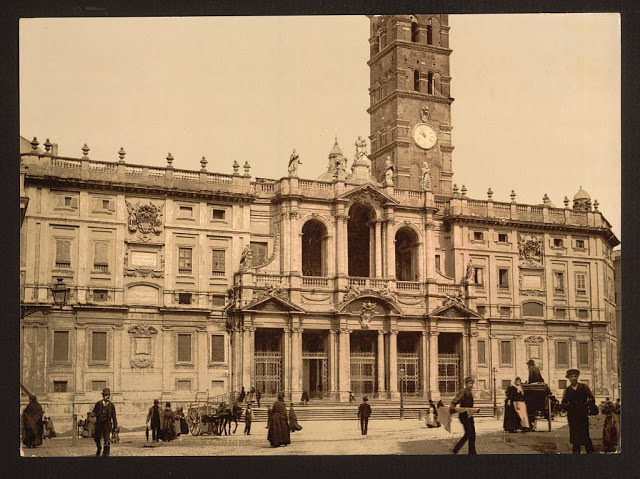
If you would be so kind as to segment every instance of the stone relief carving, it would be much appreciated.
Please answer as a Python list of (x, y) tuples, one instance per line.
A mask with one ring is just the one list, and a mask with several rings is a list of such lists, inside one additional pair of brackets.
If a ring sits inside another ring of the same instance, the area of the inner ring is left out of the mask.
[(126, 252), (124, 258), (124, 275), (126, 276), (143, 277), (160, 278), (164, 277), (164, 266), (165, 264), (164, 255), (160, 254), (160, 268), (158, 269), (135, 266), (129, 264), (129, 252)]
[(258, 301), (267, 298), (272, 297), (276, 297), (289, 302), (289, 298), (287, 290), (282, 287), (278, 285), (266, 285), (264, 289), (254, 294), (253, 301)]
[(542, 247), (543, 243), (541, 237), (533, 234), (518, 234), (518, 240), (519, 258), (520, 266), (529, 267), (543, 267)]
[(128, 329), (128, 333), (132, 334), (143, 335), (148, 335), (157, 334), (158, 330), (152, 326), (148, 326), (143, 323), (140, 323), (133, 326)]
[(150, 241), (154, 235), (158, 236), (162, 230), (163, 218), (163, 205), (158, 206), (152, 203), (144, 204), (137, 203), (133, 204), (125, 200), (129, 215), (128, 222), (128, 230), (133, 233), (137, 232), (140, 239), (144, 241)]
[(444, 306), (448, 306), (457, 305), (465, 307), (464, 301), (466, 297), (462, 291), (458, 291), (454, 293), (448, 293), (450, 292), (445, 293), (445, 297), (442, 304)]
[(158, 331), (155, 327), (146, 325), (143, 321), (131, 327), (127, 330), (130, 335), (131, 333), (131, 346), (132, 356), (130, 360), (130, 366), (133, 368), (148, 368), (153, 367), (154, 361), (152, 358), (152, 336), (158, 334)]
[(528, 343), (540, 343), (544, 342), (544, 338), (543, 338), (540, 336), (530, 336), (524, 339), (524, 341)]
[(369, 301), (362, 304), (362, 308), (360, 312), (360, 324), (364, 329), (368, 329), (370, 325), (371, 320), (375, 312), (375, 304)]
[(341, 306), (358, 297), (366, 295), (373, 295), (378, 296), (388, 301), (396, 303), (398, 302), (397, 294), (389, 288), (389, 284), (386, 284), (385, 287), (376, 289), (370, 288), (360, 288), (355, 285), (351, 284), (347, 286), (346, 291), (340, 306)]

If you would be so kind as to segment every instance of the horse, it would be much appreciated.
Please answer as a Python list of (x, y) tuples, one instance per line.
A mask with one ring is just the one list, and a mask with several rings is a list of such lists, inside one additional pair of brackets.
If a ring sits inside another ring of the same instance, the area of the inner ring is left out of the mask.
[[(238, 422), (242, 415), (242, 407), (236, 403), (230, 408), (226, 408), (224, 412), (220, 416), (222, 420), (222, 429), (225, 435), (231, 435), (231, 423), (234, 422), (235, 426), (233, 433), (235, 434), (238, 426)], [(227, 425), (228, 427), (228, 433), (227, 430)]]

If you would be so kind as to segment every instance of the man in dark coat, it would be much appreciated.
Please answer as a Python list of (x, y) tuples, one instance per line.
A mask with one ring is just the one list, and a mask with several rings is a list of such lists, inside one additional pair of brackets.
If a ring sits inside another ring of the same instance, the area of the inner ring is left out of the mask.
[(361, 431), (361, 435), (367, 435), (368, 429), (368, 421), (372, 411), (371, 407), (368, 403), (368, 399), (365, 395), (362, 400), (363, 402), (359, 405), (358, 412), (358, 417), (360, 421)]
[(529, 370), (529, 375), (528, 382), (529, 384), (534, 383), (544, 383), (544, 380), (541, 374), (540, 368), (535, 365), (535, 361), (531, 358), (527, 363)]
[(283, 393), (278, 393), (278, 400), (273, 405), (269, 424), (268, 439), (272, 447), (287, 446), (290, 442), (290, 431), (287, 416), (287, 411)]
[(155, 399), (152, 407), (150, 408), (146, 420), (147, 428), (150, 424), (152, 432), (152, 442), (159, 442), (161, 423), (161, 412), (159, 406), (159, 400)]
[(101, 439), (104, 443), (103, 456), (110, 456), (111, 435), (112, 431), (117, 427), (117, 422), (115, 406), (110, 400), (110, 388), (104, 388), (102, 392), (103, 399), (97, 402), (94, 407), (93, 411), (96, 417), (96, 423), (94, 437), (95, 442), (97, 447), (96, 456), (100, 456), (101, 450)]
[[(457, 454), (459, 450), (463, 447), (464, 443), (468, 440), (468, 455), (476, 455), (475, 441), (476, 435), (473, 416), (466, 412), (461, 412), (459, 415), (459, 419), (463, 426), (464, 430), (464, 435), (455, 445), (451, 451), (453, 454)], [(475, 380), (471, 377), (467, 377), (465, 380), (465, 387), (458, 392), (452, 401), (449, 408), (451, 413), (455, 412), (455, 407), (458, 403), (461, 407), (468, 408), (472, 408), (474, 404), (474, 400), (472, 390)]]
[(261, 393), (258, 389), (256, 392), (256, 396), (257, 406), (260, 407)]
[(594, 396), (587, 385), (578, 382), (580, 371), (576, 369), (568, 369), (565, 377), (570, 380), (570, 384), (564, 391), (561, 404), (567, 411), (567, 417), (570, 434), (570, 441), (573, 447), (573, 454), (580, 454), (581, 445), (584, 445), (587, 453), (593, 453), (594, 449), (589, 434), (588, 405), (595, 402)]
[(23, 427), (22, 435), (24, 445), (29, 448), (34, 448), (42, 444), (43, 430), (43, 409), (37, 400), (36, 396), (29, 396), (30, 403), (25, 408), (22, 415)]

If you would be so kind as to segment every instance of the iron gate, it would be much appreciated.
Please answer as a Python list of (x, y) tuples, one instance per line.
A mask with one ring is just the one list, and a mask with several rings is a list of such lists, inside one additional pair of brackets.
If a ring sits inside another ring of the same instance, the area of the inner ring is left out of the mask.
[(302, 356), (302, 360), (317, 360), (321, 361), (320, 372), (320, 383), (315, 385), (315, 392), (322, 397), (328, 392), (328, 356), (326, 352), (319, 352), (303, 351)]
[(280, 351), (255, 351), (254, 357), (255, 361), (256, 381), (256, 388), (265, 396), (274, 398), (281, 389), (282, 367), (282, 355)]
[(459, 371), (459, 363), (460, 359), (458, 354), (438, 354), (438, 387), (441, 394), (455, 394), (458, 390), (460, 382)]
[(355, 395), (371, 394), (375, 392), (376, 366), (376, 354), (373, 352), (360, 352), (356, 353), (352, 352), (350, 365), (351, 381), (351, 390)]
[[(399, 391), (408, 396), (414, 396), (418, 395), (420, 388), (420, 363), (418, 354), (410, 353), (398, 353), (397, 367), (398, 391)], [(400, 372), (403, 367), (404, 369), (404, 375), (402, 378)]]

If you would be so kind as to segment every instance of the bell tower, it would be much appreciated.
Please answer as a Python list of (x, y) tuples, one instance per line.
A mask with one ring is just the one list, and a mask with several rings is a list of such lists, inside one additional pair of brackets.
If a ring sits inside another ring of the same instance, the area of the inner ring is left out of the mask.
[(370, 16), (370, 61), (370, 105), (369, 109), (372, 174), (378, 181), (383, 181), (385, 176), (385, 161), (389, 159), (394, 168), (393, 173), (393, 184), (399, 188), (417, 190), (421, 189), (423, 161), (427, 163), (431, 177), (431, 188), (436, 195), (451, 196), (452, 175), (451, 110), (449, 57), (452, 52), (449, 48), (448, 14), (423, 14), (419, 15), (392, 15)]

